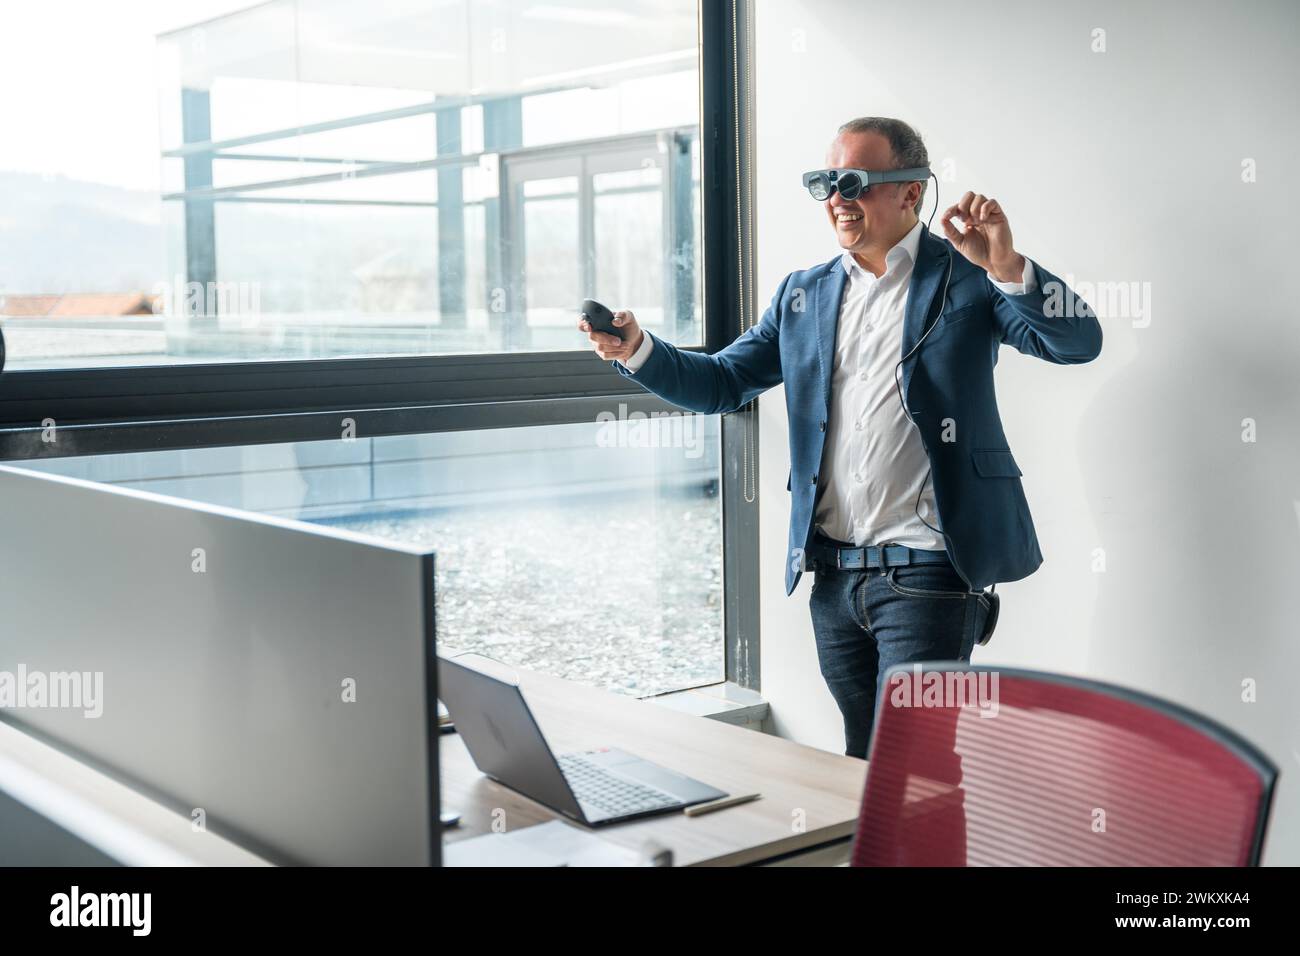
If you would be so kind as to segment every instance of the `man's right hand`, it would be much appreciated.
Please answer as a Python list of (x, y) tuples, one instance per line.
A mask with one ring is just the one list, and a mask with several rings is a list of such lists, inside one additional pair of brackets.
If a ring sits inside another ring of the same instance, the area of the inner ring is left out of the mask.
[(614, 325), (622, 330), (624, 337), (620, 339), (610, 334), (593, 330), (585, 318), (579, 318), (578, 325), (579, 330), (587, 333), (588, 338), (599, 357), (607, 361), (616, 361), (626, 362), (635, 353), (642, 343), (644, 334), (631, 311), (616, 311), (614, 315)]

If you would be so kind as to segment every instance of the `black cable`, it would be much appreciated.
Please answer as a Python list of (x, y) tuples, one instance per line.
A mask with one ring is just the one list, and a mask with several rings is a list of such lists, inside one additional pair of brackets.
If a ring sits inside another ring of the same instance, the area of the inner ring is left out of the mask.
[[(947, 307), (947, 297), (953, 265), (953, 251), (950, 247), (947, 251), (948, 259), (948, 266), (945, 278), (940, 310), (933, 323), (928, 326), (916, 344), (895, 366), (894, 375), (896, 390), (901, 406), (908, 420), (921, 432), (905, 402), (901, 386), (900, 373), (903, 363), (914, 354), (937, 325)], [(919, 520), (928, 528), (946, 540), (946, 534), (939, 528), (932, 525), (920, 514), (919, 505), (932, 473), (932, 468), (927, 464), (927, 471), (914, 503), (914, 512)], [(929, 229), (939, 205), (937, 175), (931, 173), (935, 183), (935, 202), (927, 227)], [(986, 592), (978, 592), (996, 596), (996, 583)]]
[[(947, 297), (953, 265), (952, 250), (947, 250), (948, 265), (945, 277), (940, 309), (933, 323), (928, 323), (922, 336), (909, 352), (900, 359), (894, 369), (894, 380), (900, 405), (909, 421), (920, 431), (906, 404), (901, 387), (900, 373), (903, 364), (917, 351), (933, 329), (937, 326), (947, 306)], [(927, 471), (914, 503), (914, 512), (919, 520), (932, 531), (946, 538), (942, 530), (930, 524), (919, 512), (919, 504), (930, 479), (931, 468), (927, 465)], [(934, 206), (927, 226), (928, 230), (939, 205), (937, 175), (932, 173), (935, 183), (935, 197)]]
[(927, 230), (932, 229), (932, 223), (938, 207), (938, 185), (937, 174), (932, 173), (930, 177), (934, 179), (935, 185), (935, 203), (928, 221), (927, 222)]

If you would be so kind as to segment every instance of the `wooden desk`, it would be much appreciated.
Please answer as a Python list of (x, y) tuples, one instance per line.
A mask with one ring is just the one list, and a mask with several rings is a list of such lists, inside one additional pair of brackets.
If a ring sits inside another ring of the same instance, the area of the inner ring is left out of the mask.
[[(508, 680), (517, 680), (552, 749), (557, 753), (614, 746), (737, 795), (759, 791), (763, 799), (692, 818), (678, 812), (590, 830), (602, 838), (637, 851), (650, 839), (674, 852), (674, 865), (741, 865), (771, 863), (831, 865), (847, 859), (865, 780), (866, 762), (800, 745), (783, 739), (535, 673), (508, 668), (476, 657), (472, 665)], [(445, 734), (439, 739), (442, 810), (461, 814), (461, 826), (444, 831), (447, 843), (491, 832), (494, 810), (502, 810), (507, 831), (565, 817), (487, 778), (477, 770), (458, 734)]]

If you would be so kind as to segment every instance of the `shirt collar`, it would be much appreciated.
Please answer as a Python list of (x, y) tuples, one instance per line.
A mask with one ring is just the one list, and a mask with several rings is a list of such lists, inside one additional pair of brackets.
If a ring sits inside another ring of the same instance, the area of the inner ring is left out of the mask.
[[(912, 228), (886, 255), (886, 273), (890, 272), (905, 256), (914, 266), (918, 254), (922, 225), (919, 219)], [(857, 275), (876, 279), (869, 273), (859, 264), (850, 251), (845, 250), (841, 256), (842, 267), (851, 278)]]

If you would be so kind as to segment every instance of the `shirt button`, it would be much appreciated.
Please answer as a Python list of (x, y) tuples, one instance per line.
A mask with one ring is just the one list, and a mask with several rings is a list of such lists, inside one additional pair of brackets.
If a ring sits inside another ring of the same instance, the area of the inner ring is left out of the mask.
[(818, 476), (814, 473), (811, 478), (811, 484), (816, 485)]
[(866, 424), (860, 420), (856, 422), (854, 427), (856, 431), (862, 431)]
[(825, 432), (827, 424), (825, 420), (819, 421), (819, 431)]

